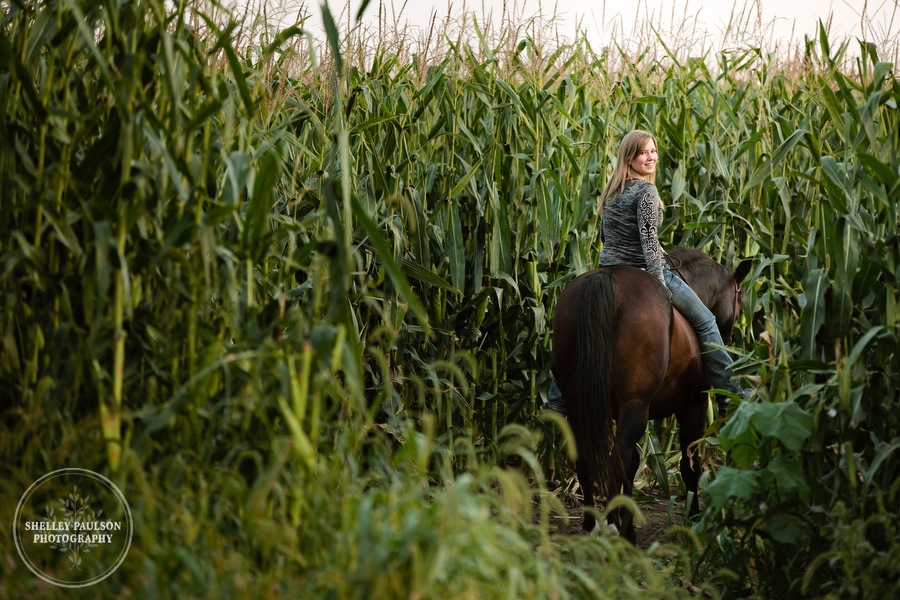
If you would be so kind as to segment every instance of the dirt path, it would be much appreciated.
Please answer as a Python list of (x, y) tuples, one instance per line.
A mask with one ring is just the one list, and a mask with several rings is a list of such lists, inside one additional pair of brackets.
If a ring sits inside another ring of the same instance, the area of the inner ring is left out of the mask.
[[(635, 498), (642, 513), (646, 520), (641, 526), (636, 527), (637, 537), (636, 546), (646, 551), (654, 542), (663, 543), (672, 542), (667, 536), (667, 532), (670, 527), (679, 526), (684, 523), (684, 502), (677, 494), (677, 490), (671, 490), (675, 498), (670, 510), (670, 498), (660, 495), (640, 495)], [(572, 497), (564, 499), (568, 512), (568, 519), (563, 515), (551, 515), (551, 524), (555, 533), (565, 535), (581, 535), (583, 511), (578, 500)], [(605, 506), (599, 504), (597, 507), (601, 514), (605, 510)]]

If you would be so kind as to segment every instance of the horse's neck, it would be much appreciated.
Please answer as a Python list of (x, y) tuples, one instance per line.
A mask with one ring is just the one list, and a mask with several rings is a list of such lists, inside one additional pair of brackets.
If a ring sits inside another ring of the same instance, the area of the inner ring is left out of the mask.
[[(685, 280), (705, 306), (715, 313), (721, 312), (720, 306), (722, 303), (716, 301), (719, 295), (726, 292), (727, 282), (722, 278), (714, 277), (720, 281), (714, 282), (708, 277), (700, 277), (688, 268), (682, 269), (682, 273)], [(715, 314), (718, 320), (726, 319), (728, 315)]]
[(692, 264), (683, 266), (679, 268), (678, 272), (684, 280), (691, 288), (704, 304), (708, 306), (714, 295), (710, 285), (708, 285), (706, 280), (698, 275), (695, 271), (691, 269)]

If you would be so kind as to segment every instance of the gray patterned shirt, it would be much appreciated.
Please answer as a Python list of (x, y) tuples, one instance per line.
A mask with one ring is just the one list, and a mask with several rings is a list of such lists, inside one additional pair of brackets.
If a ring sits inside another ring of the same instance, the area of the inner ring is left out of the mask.
[(603, 216), (601, 233), (603, 244), (599, 259), (600, 266), (627, 265), (646, 269), (652, 275), (658, 278), (668, 292), (663, 276), (664, 262), (664, 253), (658, 238), (659, 229), (662, 221), (662, 211), (659, 205), (659, 196), (656, 187), (651, 183), (642, 179), (632, 179), (627, 181), (623, 190), (607, 200)]

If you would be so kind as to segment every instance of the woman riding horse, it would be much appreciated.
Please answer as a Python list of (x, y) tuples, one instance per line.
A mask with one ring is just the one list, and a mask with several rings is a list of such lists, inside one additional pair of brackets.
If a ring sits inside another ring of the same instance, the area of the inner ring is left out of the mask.
[[(734, 393), (740, 390), (731, 380), (731, 359), (725, 350), (720, 326), (728, 337), (741, 308), (740, 283), (750, 270), (749, 260), (732, 272), (694, 249), (673, 249), (673, 258), (684, 261), (679, 271), (698, 287), (692, 288), (666, 268), (657, 233), (662, 217), (661, 202), (654, 183), (658, 156), (656, 139), (645, 131), (627, 133), (620, 147), (616, 168), (600, 199), (603, 245), (598, 269), (578, 276), (566, 285), (557, 301), (553, 319), (554, 340), (551, 361), (554, 383), (558, 381), (577, 446), (576, 466), (585, 507), (593, 507), (594, 482), (608, 499), (620, 493), (630, 496), (639, 462), (636, 447), (649, 421), (674, 415), (678, 421), (682, 455), (680, 467), (692, 514), (698, 513), (697, 488), (700, 472), (693, 445), (704, 433), (707, 402), (701, 391), (712, 387)], [(607, 517), (632, 542), (636, 534), (629, 515), (619, 509)], [(595, 525), (594, 516), (586, 509), (582, 528), (590, 532)]]
[[(658, 234), (662, 219), (662, 201), (654, 184), (658, 159), (658, 149), (655, 137), (651, 133), (634, 129), (624, 137), (620, 146), (616, 167), (599, 200), (599, 213), (602, 218), (600, 266), (626, 265), (645, 269), (662, 283), (672, 303), (692, 325), (700, 341), (703, 352), (703, 366), (707, 383), (712, 387), (739, 395), (742, 390), (732, 381), (730, 369), (733, 361), (726, 351), (713, 314), (686, 283), (667, 268), (664, 260), (665, 254), (659, 242)], [(565, 413), (564, 399), (557, 383), (553, 379), (545, 407)]]

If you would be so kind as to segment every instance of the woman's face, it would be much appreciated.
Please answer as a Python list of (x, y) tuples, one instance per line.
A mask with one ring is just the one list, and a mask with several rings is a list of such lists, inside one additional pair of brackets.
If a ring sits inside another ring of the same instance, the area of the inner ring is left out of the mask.
[(655, 172), (658, 157), (656, 145), (651, 137), (647, 141), (642, 150), (629, 163), (629, 167), (634, 174), (642, 179), (646, 179)]

